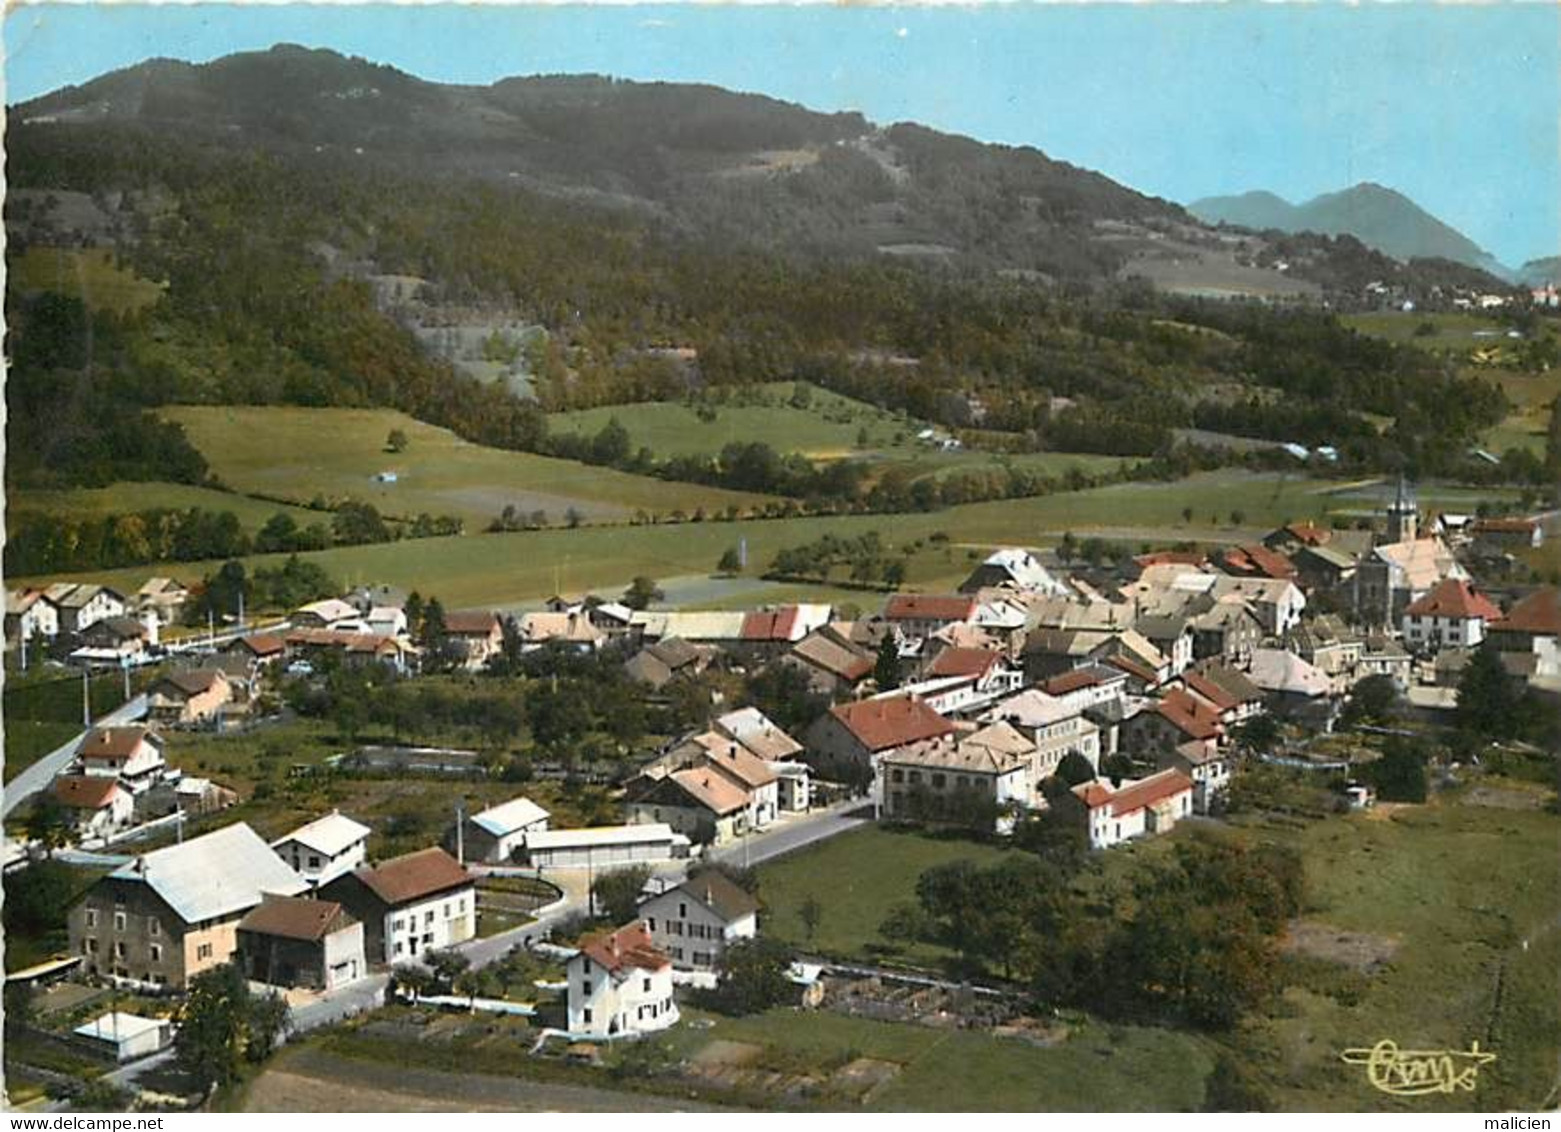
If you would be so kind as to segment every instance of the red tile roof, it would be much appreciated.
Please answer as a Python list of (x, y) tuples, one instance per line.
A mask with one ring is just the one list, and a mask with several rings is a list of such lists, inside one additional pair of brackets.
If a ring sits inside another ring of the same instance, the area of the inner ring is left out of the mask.
[(1495, 533), (1514, 533), (1531, 534), (1538, 525), (1536, 520), (1525, 518), (1489, 518), (1476, 521), (1473, 525), (1473, 530), (1478, 533), (1490, 532)]
[(276, 655), (285, 651), (286, 644), (282, 637), (272, 634), (254, 634), (240, 639), (235, 643), (258, 657)]
[(1332, 532), (1326, 528), (1322, 528), (1310, 523), (1290, 523), (1282, 529), (1304, 544), (1310, 546), (1319, 546), (1329, 541)]
[(1561, 591), (1554, 587), (1547, 587), (1536, 591), (1514, 604), (1505, 617), (1491, 627), (1496, 630), (1528, 633), (1538, 635), (1561, 635)]
[(1180, 769), (1171, 769), (1150, 776), (1116, 791), (1111, 798), (1113, 816), (1120, 817), (1154, 805), (1168, 798), (1193, 789), (1193, 781)]
[(747, 613), (744, 618), (739, 638), (746, 641), (789, 641), (793, 639), (800, 612), (794, 605), (775, 610), (758, 610)]
[(1274, 579), (1290, 579), (1296, 574), (1295, 566), (1287, 557), (1259, 544), (1252, 544), (1226, 549), (1223, 558), (1226, 569), (1242, 573), (1255, 574)]
[(953, 733), (956, 726), (915, 695), (860, 701), (831, 708), (831, 713), (868, 751), (877, 752)]
[(1472, 590), (1466, 581), (1459, 579), (1446, 579), (1420, 598), (1408, 605), (1405, 610), (1406, 615), (1414, 617), (1442, 617), (1456, 619), (1480, 618), (1490, 622), (1501, 618), (1501, 610), (1488, 599)]
[(1119, 675), (1104, 665), (1094, 664), (1071, 670), (1050, 678), (1042, 684), (1042, 688), (1048, 695), (1061, 696), (1077, 690), (1102, 684), (1114, 677), (1120, 679)]
[(977, 607), (977, 602), (967, 595), (932, 595), (896, 594), (891, 596), (885, 606), (884, 617), (889, 620), (926, 620), (952, 622), (968, 621)]
[(62, 776), (55, 779), (53, 786), (54, 797), (66, 808), (96, 810), (108, 805), (114, 793), (120, 789), (116, 778), (103, 776)]
[(927, 675), (931, 677), (982, 677), (1003, 660), (1002, 654), (988, 649), (965, 647), (953, 647), (942, 650), (928, 669)]
[(615, 975), (629, 968), (658, 971), (670, 966), (670, 959), (654, 945), (649, 928), (643, 920), (637, 920), (612, 932), (586, 937), (581, 943), (581, 953)]
[(1223, 712), (1239, 706), (1240, 701), (1217, 683), (1198, 673), (1189, 671), (1183, 675), (1188, 688), (1212, 703), (1218, 711)]
[(1206, 556), (1200, 551), (1159, 551), (1135, 556), (1134, 563), (1144, 569), (1158, 565), (1176, 565), (1201, 566), (1206, 560)]
[(263, 897), (263, 902), (248, 913), (237, 925), (238, 930), (305, 941), (315, 941), (356, 922), (345, 913), (341, 905), (333, 901), (272, 895)]
[(472, 883), (472, 879), (461, 865), (441, 848), (432, 847), (395, 858), (373, 868), (360, 868), (355, 875), (387, 905), (398, 905)]
[(1153, 670), (1131, 659), (1120, 656), (1113, 656), (1106, 659), (1105, 663), (1119, 669), (1143, 682), (1146, 686), (1153, 686), (1159, 683), (1159, 677)]
[(447, 634), (466, 636), (486, 636), (491, 634), (499, 624), (498, 614), (490, 610), (457, 610), (447, 612), (444, 617)]
[(114, 727), (95, 729), (79, 747), (78, 756), (84, 760), (107, 759), (124, 759), (130, 757), (141, 743), (148, 738), (150, 733), (143, 727)]
[(1156, 706), (1157, 713), (1189, 737), (1204, 740), (1217, 738), (1221, 730), (1218, 714), (1195, 699), (1185, 691), (1178, 689), (1167, 694)]

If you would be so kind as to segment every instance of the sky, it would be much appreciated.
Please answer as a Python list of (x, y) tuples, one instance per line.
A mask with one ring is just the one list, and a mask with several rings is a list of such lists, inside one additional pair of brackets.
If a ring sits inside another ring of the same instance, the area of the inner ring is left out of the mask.
[(1509, 264), (1561, 252), (1561, 5), (1549, 3), (1238, 3), (1025, 3), (912, 6), (811, 4), (421, 5), (18, 4), (3, 24), (5, 97), (8, 105), (155, 56), (195, 61), (284, 42), (337, 49), (438, 81), (485, 83), (514, 74), (591, 72), (644, 80), (699, 81), (778, 97), (820, 110), (857, 110), (879, 123), (910, 120), (988, 141), (1029, 145), (1145, 192), (1185, 203), (1204, 196), (1267, 188), (1295, 202), (1368, 180), (1396, 188)]

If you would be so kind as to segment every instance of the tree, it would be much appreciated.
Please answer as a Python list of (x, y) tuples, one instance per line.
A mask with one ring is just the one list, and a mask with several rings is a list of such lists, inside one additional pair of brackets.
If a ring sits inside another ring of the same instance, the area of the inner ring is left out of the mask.
[(395, 989), (409, 991), (415, 1003), (432, 989), (434, 982), (434, 976), (427, 968), (413, 964), (403, 964), (394, 968), (391, 975), (392, 982)]
[(1376, 674), (1363, 679), (1354, 686), (1340, 718), (1340, 725), (1349, 730), (1365, 724), (1382, 724), (1390, 719), (1398, 697), (1397, 685), (1391, 676), (1384, 674)]
[(664, 600), (665, 595), (651, 578), (644, 576), (636, 576), (623, 594), (622, 603), (633, 610), (644, 610), (654, 602)]
[(725, 574), (734, 575), (740, 572), (742, 568), (741, 559), (737, 548), (728, 548), (722, 554), (717, 565), (717, 572)]
[(385, 450), (392, 453), (400, 453), (406, 450), (409, 444), (409, 440), (405, 430), (398, 428), (394, 428), (389, 431), (385, 445)]
[(447, 993), (453, 991), (456, 980), (469, 969), (471, 961), (466, 955), (450, 947), (424, 954), (424, 962), (429, 969), (436, 985)]
[(643, 863), (598, 874), (591, 887), (592, 903), (617, 926), (636, 919), (640, 894), (651, 875), (652, 869)]
[(290, 1007), (278, 992), (273, 992), (252, 998), (247, 1021), (247, 1039), (245, 1047), (245, 1058), (252, 1063), (264, 1062), (275, 1050), (278, 1040), (290, 1023)]
[(799, 916), (805, 928), (808, 944), (812, 946), (818, 928), (822, 919), (823, 911), (822, 905), (814, 895), (809, 894), (804, 900), (799, 909)]
[(47, 857), (51, 857), (54, 851), (69, 844), (74, 832), (74, 824), (69, 813), (52, 792), (45, 792), (39, 796), (30, 809), (26, 817), (25, 827), (28, 838), (41, 845)]
[(718, 1008), (727, 1013), (740, 1015), (758, 1013), (788, 1001), (792, 996), (793, 988), (787, 974), (793, 960), (792, 950), (773, 938), (763, 936), (731, 943), (723, 950), (719, 967), (720, 979), (714, 999)]
[(1087, 758), (1078, 751), (1070, 750), (1059, 763), (1055, 774), (1071, 788), (1094, 780), (1096, 776), (1095, 771)]
[(874, 669), (874, 678), (880, 692), (888, 691), (898, 687), (900, 679), (899, 673), (900, 667), (898, 645), (893, 632), (887, 632), (880, 644), (877, 651)]
[(1427, 794), (1427, 777), (1424, 757), (1412, 749), (1407, 741), (1395, 736), (1390, 739), (1379, 759), (1361, 769), (1364, 776), (1375, 785), (1380, 799), (1384, 801), (1419, 803), (1425, 801)]
[(391, 541), (392, 533), (375, 506), (371, 503), (349, 500), (339, 505), (332, 517), (332, 529), (337, 542), (346, 545), (357, 545)]
[(1261, 752), (1272, 748), (1280, 737), (1280, 725), (1273, 716), (1265, 713), (1251, 718), (1238, 725), (1233, 731), (1233, 737), (1238, 747), (1249, 752)]
[(1507, 674), (1494, 645), (1486, 642), (1474, 655), (1465, 667), (1459, 682), (1455, 718), (1459, 727), (1470, 734), (1494, 741), (1510, 739), (1516, 734), (1522, 718), (1519, 708), (1520, 698)]
[(206, 1091), (231, 1083), (239, 1077), (244, 1056), (249, 1015), (250, 994), (246, 980), (235, 964), (227, 963), (200, 973), (190, 981), (185, 1001), (180, 1011), (175, 1046), (177, 1063)]
[(907, 567), (903, 561), (892, 560), (885, 563), (882, 570), (882, 576), (885, 587), (891, 590), (896, 590), (904, 583), (907, 573)]

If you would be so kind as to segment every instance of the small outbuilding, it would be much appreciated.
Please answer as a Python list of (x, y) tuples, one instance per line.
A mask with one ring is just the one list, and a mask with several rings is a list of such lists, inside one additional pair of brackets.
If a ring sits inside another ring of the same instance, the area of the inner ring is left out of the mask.
[(115, 1011), (76, 1027), (73, 1032), (83, 1043), (109, 1053), (120, 1063), (145, 1057), (167, 1048), (172, 1042), (172, 1023), (166, 1018), (151, 1018)]

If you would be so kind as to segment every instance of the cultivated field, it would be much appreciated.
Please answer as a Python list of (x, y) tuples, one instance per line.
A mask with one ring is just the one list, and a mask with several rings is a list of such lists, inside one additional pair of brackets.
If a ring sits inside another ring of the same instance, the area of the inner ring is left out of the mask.
[(83, 519), (155, 508), (182, 510), (198, 508), (216, 512), (232, 511), (247, 531), (253, 532), (278, 512), (286, 513), (302, 527), (317, 523), (330, 528), (330, 513), (275, 502), (237, 493), (186, 484), (151, 481), (147, 482), (119, 482), (106, 487), (47, 490), (43, 489), (22, 489), (8, 494), (8, 509), (18, 516), (31, 515)]
[[(510, 504), (525, 514), (542, 509), (552, 524), (562, 524), (571, 507), (589, 521), (627, 520), (640, 510), (656, 514), (763, 504), (765, 497), (652, 479), (556, 459), (480, 446), (391, 410), (307, 409), (284, 407), (181, 407), (160, 410), (165, 417), (180, 422), (223, 482), (237, 490), (306, 502), (318, 497), (370, 501), (385, 514), (412, 518), (421, 513), (459, 515), (471, 530), (479, 530)], [(384, 450), (391, 429), (402, 429), (410, 443), (400, 454)], [(396, 482), (379, 482), (381, 473), (395, 473)]]

